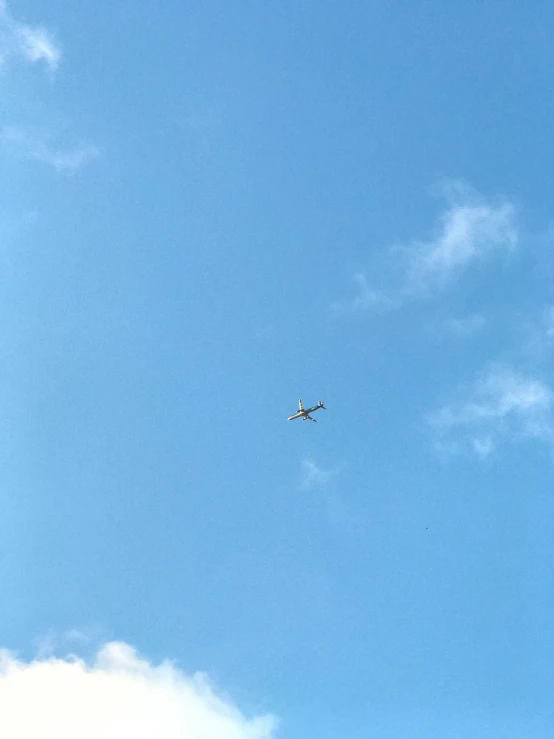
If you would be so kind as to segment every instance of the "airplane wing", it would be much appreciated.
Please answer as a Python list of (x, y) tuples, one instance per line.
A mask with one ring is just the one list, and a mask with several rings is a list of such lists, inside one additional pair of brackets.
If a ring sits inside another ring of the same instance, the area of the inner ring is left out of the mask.
[(303, 411), (304, 409), (303, 404), (301, 399), (299, 399), (299, 411)]

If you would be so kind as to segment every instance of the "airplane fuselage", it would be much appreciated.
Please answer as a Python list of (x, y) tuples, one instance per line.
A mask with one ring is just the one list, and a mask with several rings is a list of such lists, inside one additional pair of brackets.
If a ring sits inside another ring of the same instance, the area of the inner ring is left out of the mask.
[(302, 418), (305, 420), (309, 419), (310, 420), (315, 421), (315, 419), (312, 419), (309, 414), (318, 410), (321, 408), (325, 408), (322, 402), (319, 402), (318, 405), (305, 409), (303, 408), (296, 413), (286, 419), (288, 420), (293, 420), (297, 418)]

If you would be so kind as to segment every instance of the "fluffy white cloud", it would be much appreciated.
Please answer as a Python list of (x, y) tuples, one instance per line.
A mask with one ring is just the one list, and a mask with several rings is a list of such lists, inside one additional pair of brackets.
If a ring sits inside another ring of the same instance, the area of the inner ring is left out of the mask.
[(58, 171), (71, 172), (80, 168), (99, 156), (99, 151), (95, 146), (88, 144), (82, 144), (69, 148), (62, 148), (51, 145), (48, 141), (21, 128), (14, 126), (7, 126), (2, 130), (1, 138), (5, 144), (19, 152), (26, 158), (39, 161), (52, 167)]
[(517, 246), (518, 234), (515, 222), (515, 210), (512, 204), (506, 201), (495, 203), (486, 199), (462, 183), (451, 183), (445, 190), (447, 198), (447, 207), (439, 218), (434, 237), (427, 241), (413, 243), (406, 251), (408, 287), (417, 290), (444, 284), (456, 274), (466, 268), (470, 263), (487, 258), (496, 251), (511, 251)]
[(468, 448), (481, 457), (487, 456), (501, 440), (537, 439), (549, 443), (554, 443), (554, 394), (548, 386), (538, 379), (522, 375), (507, 367), (492, 365), (484, 372), (471, 389), (466, 400), (459, 403), (445, 406), (428, 419), (439, 435), (439, 448), (452, 451)]
[(204, 675), (188, 676), (168, 661), (156, 666), (141, 658), (131, 646), (120, 642), (111, 642), (102, 647), (90, 665), (75, 657), (38, 659), (30, 662), (21, 661), (8, 651), (0, 651), (0, 736), (12, 739), (119, 739), (125, 737), (132, 739), (270, 739), (275, 736), (276, 719), (268, 715), (247, 719), (227, 698), (218, 696)]
[(11, 57), (18, 57), (33, 63), (43, 61), (52, 72), (57, 69), (61, 56), (61, 51), (49, 32), (40, 27), (30, 26), (15, 20), (10, 13), (5, 0), (0, 0), (0, 61), (5, 62)]
[(444, 286), (473, 263), (486, 259), (496, 252), (512, 252), (518, 244), (515, 207), (507, 201), (494, 202), (482, 196), (463, 182), (451, 181), (442, 186), (441, 193), (446, 200), (446, 207), (438, 218), (433, 237), (425, 241), (415, 240), (408, 244), (392, 248), (389, 266), (396, 276), (397, 284), (386, 291), (374, 288), (362, 272), (352, 276), (358, 287), (358, 293), (347, 306), (352, 309), (398, 308), (406, 299), (425, 294)]

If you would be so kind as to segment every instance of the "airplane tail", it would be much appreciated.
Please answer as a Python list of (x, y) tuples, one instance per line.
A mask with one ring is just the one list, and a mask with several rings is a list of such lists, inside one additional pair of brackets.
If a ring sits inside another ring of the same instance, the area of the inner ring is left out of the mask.
[(323, 401), (318, 401), (318, 407), (325, 409), (326, 409), (324, 405)]

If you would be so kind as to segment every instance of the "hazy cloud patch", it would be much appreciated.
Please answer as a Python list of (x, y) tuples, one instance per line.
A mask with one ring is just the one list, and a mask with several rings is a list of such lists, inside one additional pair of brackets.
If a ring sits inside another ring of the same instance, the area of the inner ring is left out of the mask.
[(352, 277), (352, 281), (355, 286), (355, 297), (333, 303), (332, 307), (336, 310), (341, 311), (352, 311), (354, 312), (372, 310), (391, 310), (397, 306), (397, 302), (393, 297), (371, 287), (364, 272), (357, 272)]
[(9, 10), (5, 0), (0, 0), (0, 63), (6, 63), (12, 58), (19, 58), (32, 63), (43, 61), (51, 72), (58, 68), (61, 57), (61, 50), (50, 32), (39, 26), (31, 26), (15, 20)]
[(74, 628), (64, 631), (50, 630), (33, 641), (37, 658), (41, 660), (52, 657), (62, 652), (70, 652), (75, 649), (82, 653), (83, 648), (88, 648), (106, 641), (107, 640), (101, 638), (102, 633), (101, 630), (88, 627), (86, 628)]
[(476, 437), (471, 440), (471, 444), (473, 452), (478, 456), (483, 459), (487, 457), (491, 454), (494, 449), (495, 445), (491, 435), (487, 434), (480, 437)]
[(435, 234), (430, 240), (414, 242), (401, 250), (406, 259), (407, 291), (421, 292), (433, 287), (442, 287), (474, 262), (486, 259), (496, 252), (508, 252), (514, 250), (518, 242), (518, 232), (515, 221), (515, 207), (506, 200), (495, 202), (482, 196), (463, 182), (453, 181), (445, 184), (442, 189), (448, 205), (440, 215), (434, 229)]
[(526, 439), (534, 439), (550, 444), (554, 443), (554, 392), (540, 379), (521, 374), (511, 368), (500, 365), (490, 365), (467, 391), (465, 399), (445, 406), (429, 416), (428, 420), (437, 435), (437, 444), (440, 449), (450, 448), (454, 451), (469, 451), (481, 457), (487, 457), (498, 444), (504, 441), (516, 442)]
[(373, 310), (377, 308), (398, 308), (407, 300), (417, 297), (427, 296), (443, 288), (475, 263), (486, 260), (496, 254), (513, 252), (519, 241), (515, 206), (505, 199), (495, 200), (483, 196), (462, 181), (452, 180), (441, 184), (440, 193), (446, 205), (438, 217), (431, 238), (393, 247), (389, 251), (389, 267), (396, 276), (392, 284), (382, 288), (371, 285), (363, 272), (352, 276), (358, 287), (358, 294), (347, 304), (351, 309), (364, 310)]
[(35, 160), (52, 167), (57, 171), (69, 173), (78, 170), (99, 156), (100, 152), (94, 145), (81, 143), (74, 146), (58, 146), (51, 143), (49, 137), (30, 132), (17, 126), (5, 126), (2, 131), (1, 138), (5, 147), (27, 159)]
[(302, 480), (301, 484), (303, 488), (309, 488), (322, 486), (328, 483), (333, 473), (333, 470), (326, 470), (320, 467), (312, 460), (304, 459), (306, 460), (302, 460)]

